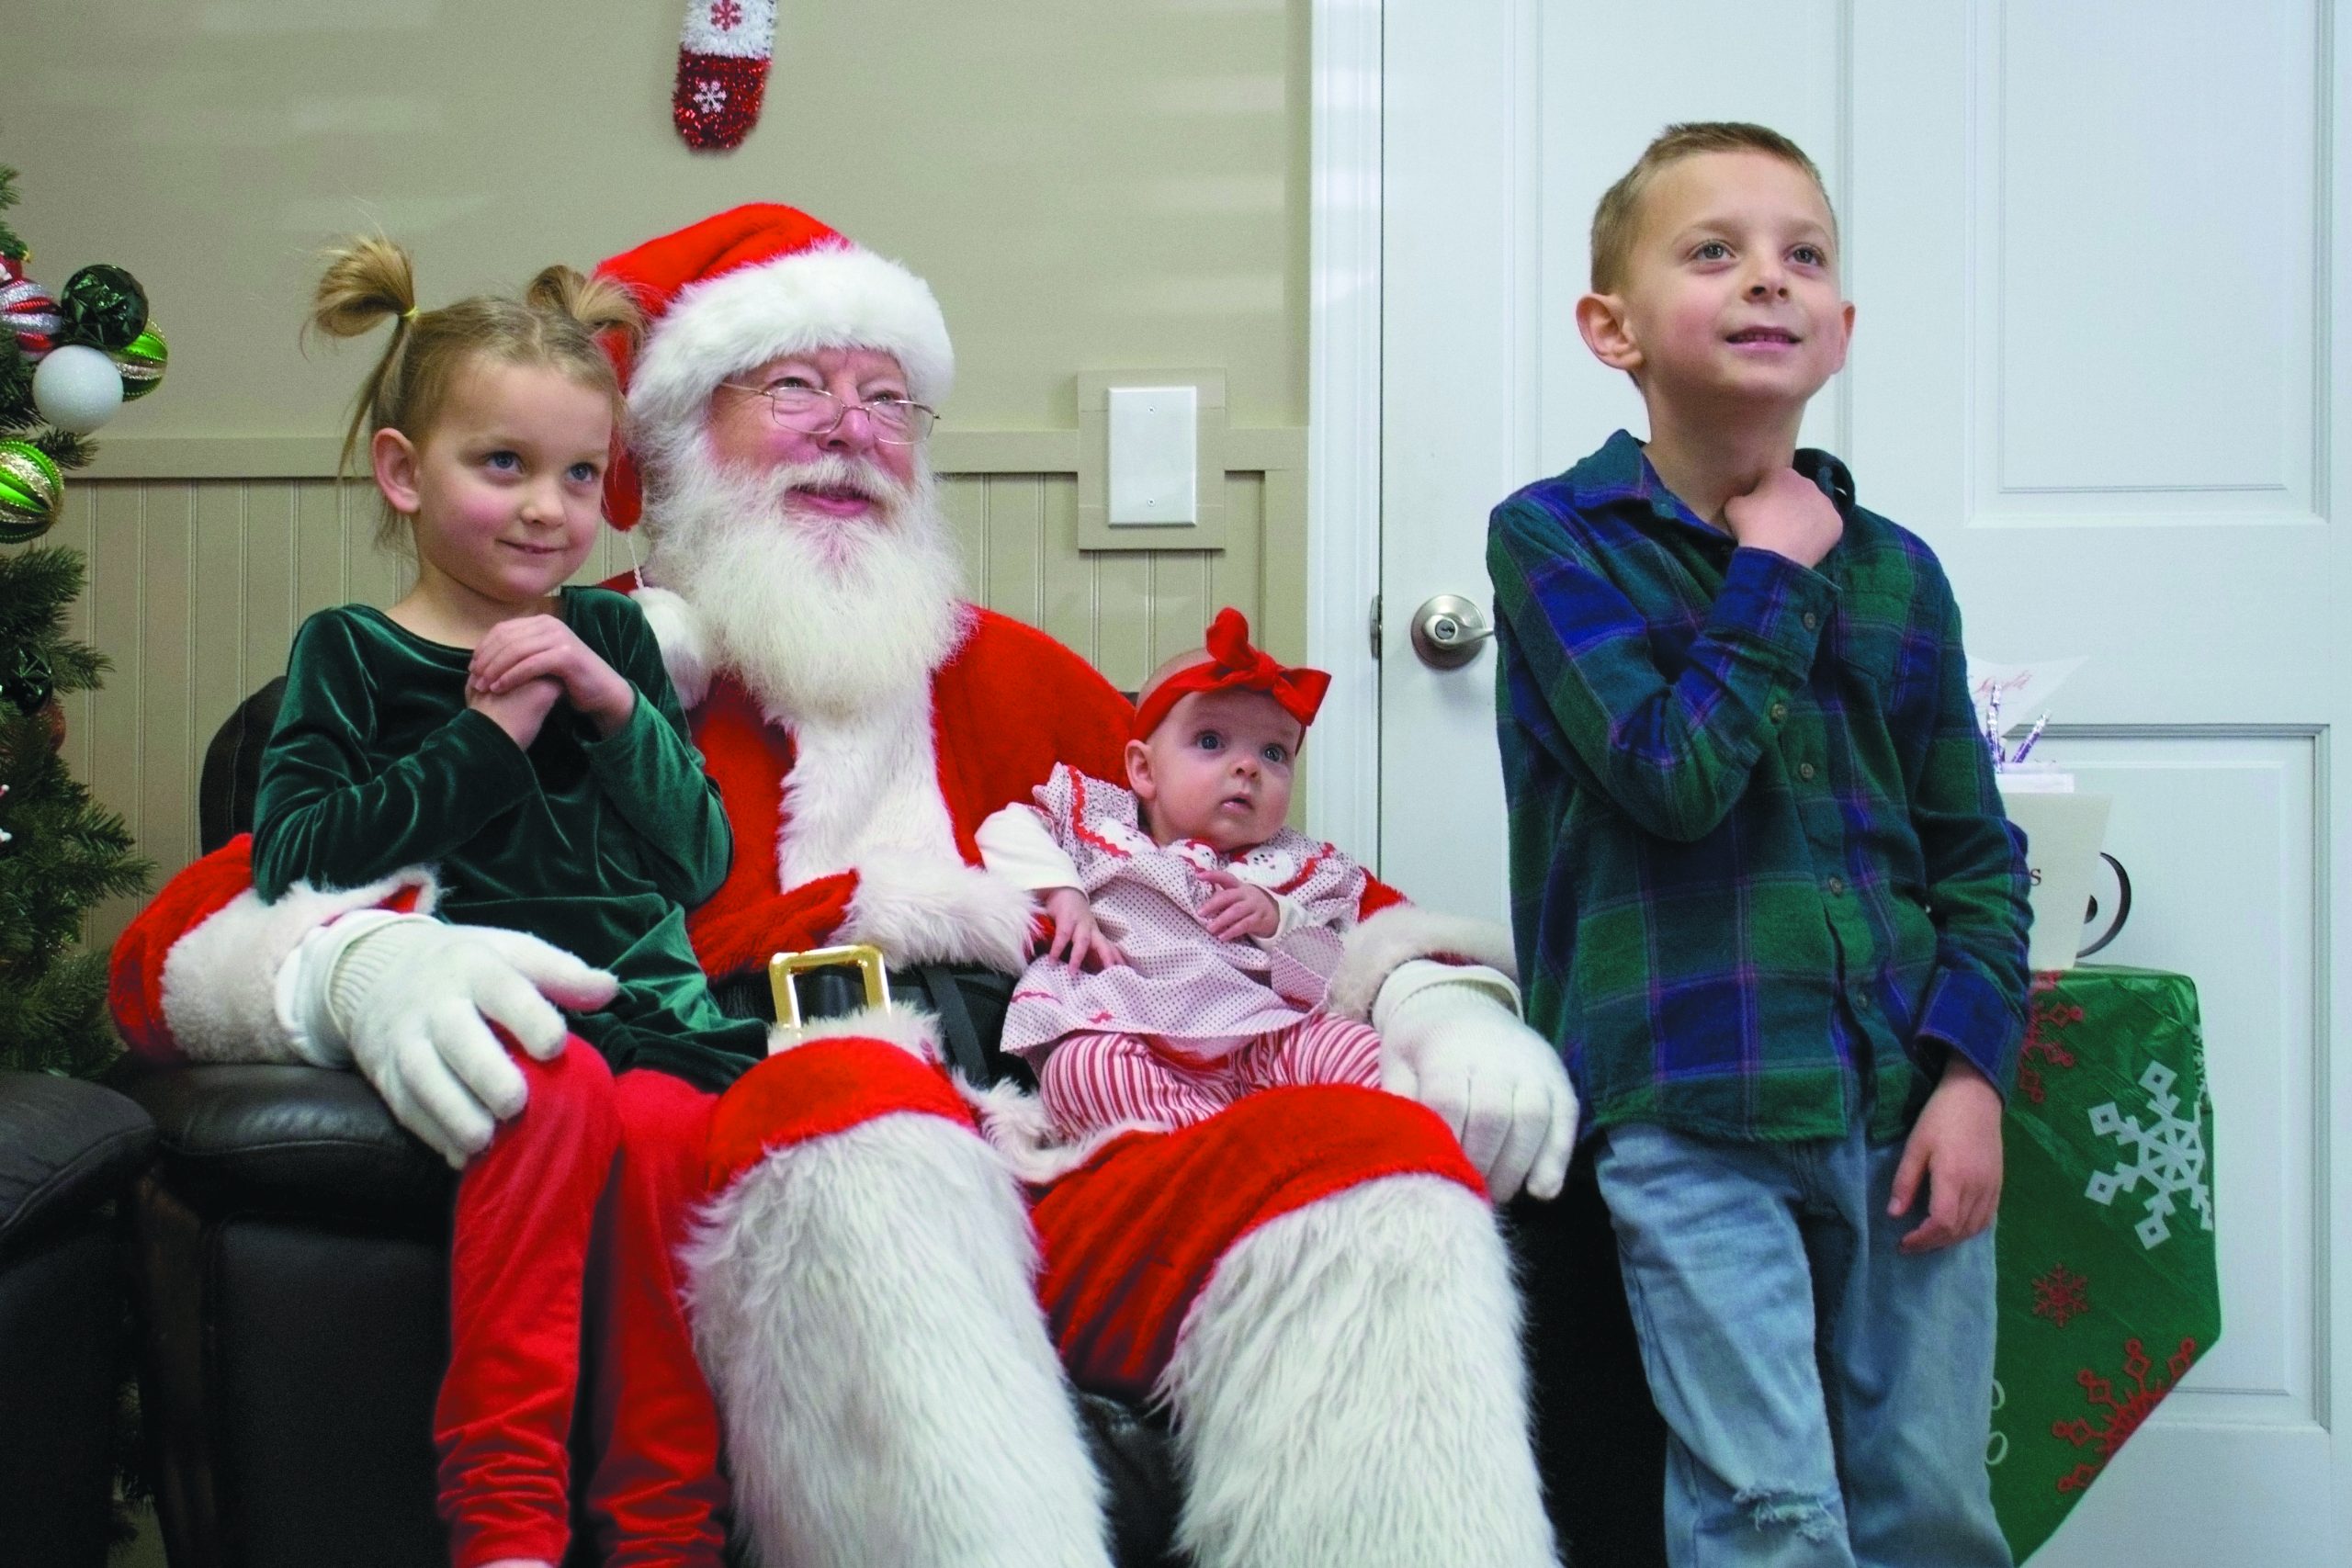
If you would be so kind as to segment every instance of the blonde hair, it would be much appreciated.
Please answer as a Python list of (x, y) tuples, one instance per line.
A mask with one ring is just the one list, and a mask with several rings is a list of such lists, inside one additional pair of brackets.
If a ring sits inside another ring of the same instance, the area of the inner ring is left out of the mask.
[[(304, 330), (336, 338), (358, 337), (388, 318), (393, 322), (390, 342), (364, 383), (339, 456), (338, 477), (347, 472), (353, 454), (379, 429), (396, 429), (421, 442), (444, 407), (459, 373), (477, 361), (551, 369), (609, 399), (617, 420), (624, 403), (619, 378), (599, 336), (616, 333), (632, 349), (643, 335), (643, 317), (622, 286), (557, 264), (540, 270), (519, 297), (475, 296), (427, 312), (417, 310), (413, 260), (404, 249), (381, 236), (354, 238), (329, 249)], [(387, 506), (378, 532), (379, 544), (396, 542), (403, 521)]]
[(1601, 294), (1615, 293), (1623, 280), (1638, 234), (1642, 202), (1649, 186), (1663, 170), (1690, 156), (1719, 152), (1756, 152), (1780, 159), (1798, 168), (1812, 179), (1830, 213), (1833, 237), (1836, 231), (1837, 218), (1818, 168), (1796, 143), (1778, 131), (1749, 122), (1722, 121), (1671, 124), (1649, 144), (1631, 168), (1604, 193), (1595, 209), (1591, 226), (1591, 291)]

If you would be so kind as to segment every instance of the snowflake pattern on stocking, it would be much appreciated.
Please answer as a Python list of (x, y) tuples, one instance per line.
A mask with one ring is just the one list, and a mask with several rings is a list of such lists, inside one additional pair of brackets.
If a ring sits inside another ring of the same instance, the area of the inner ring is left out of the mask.
[(2184, 1197), (2198, 1213), (2202, 1230), (2213, 1230), (2211, 1187), (2206, 1180), (2207, 1155), (2194, 1109), (2184, 1118), (2179, 1098), (2171, 1092), (2177, 1076), (2161, 1063), (2151, 1063), (2139, 1080), (2155, 1119), (2143, 1130), (2138, 1118), (2121, 1115), (2113, 1100), (2093, 1108), (2088, 1114), (2094, 1134), (2120, 1144), (2127, 1156), (2110, 1169), (2091, 1175), (2085, 1196), (2098, 1203), (2109, 1206), (2119, 1193), (2135, 1192), (2144, 1180), (2151, 1190), (2144, 1202), (2145, 1217), (2133, 1227), (2144, 1248), (2153, 1249), (2171, 1237), (2169, 1220), (2177, 1212), (2177, 1199)]
[(770, 69), (775, 20), (775, 0), (687, 0), (673, 97), (673, 117), (684, 140), (699, 152), (725, 151), (740, 144), (758, 118)]
[(2071, 1272), (2062, 1263), (2031, 1281), (2034, 1296), (2033, 1313), (2063, 1329), (2070, 1319), (2089, 1311), (2086, 1277)]
[(2165, 1364), (2168, 1376), (2158, 1375), (2151, 1382), (2154, 1364), (2138, 1337), (2125, 1340), (2124, 1377), (2129, 1381), (2120, 1394), (2113, 1382), (2084, 1367), (2075, 1377), (2095, 1414), (2093, 1417), (2052, 1422), (2052, 1434), (2094, 1454), (2056, 1481), (2057, 1491), (2071, 1494), (2085, 1490), (2192, 1365), (2198, 1352), (2195, 1339), (2186, 1337)]

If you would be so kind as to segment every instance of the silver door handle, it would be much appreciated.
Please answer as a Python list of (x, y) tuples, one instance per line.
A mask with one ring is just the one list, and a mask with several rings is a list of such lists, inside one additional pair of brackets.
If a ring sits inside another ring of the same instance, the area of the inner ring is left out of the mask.
[(1410, 627), (1410, 638), (1414, 651), (1423, 663), (1434, 669), (1450, 670), (1464, 666), (1477, 658), (1481, 643), (1493, 637), (1493, 629), (1475, 602), (1455, 594), (1440, 594), (1426, 601), (1415, 613)]

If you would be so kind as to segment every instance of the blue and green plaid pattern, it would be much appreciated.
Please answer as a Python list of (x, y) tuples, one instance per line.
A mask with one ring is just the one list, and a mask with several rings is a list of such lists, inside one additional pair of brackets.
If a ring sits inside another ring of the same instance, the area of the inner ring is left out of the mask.
[(1875, 1138), (1901, 1134), (1954, 1048), (2007, 1089), (2022, 1034), (2027, 914), (2022, 839), (2006, 821), (1971, 704), (1958, 611), (1940, 567), (1923, 540), (1851, 502), (1851, 479), (1827, 454), (1800, 452), (1797, 464), (1839, 501), (1844, 538), (1815, 571), (1735, 541), (1694, 517), (1658, 480), (1635, 440), (1622, 431), (1572, 470), (1517, 492), (1493, 512), (1487, 549), (1499, 626), (1498, 724), (1509, 805), (1514, 930), (1530, 1022), (1563, 1048), (1592, 1126), (1646, 1120), (1714, 1136), (1776, 1140), (1840, 1135), (1865, 1102)]

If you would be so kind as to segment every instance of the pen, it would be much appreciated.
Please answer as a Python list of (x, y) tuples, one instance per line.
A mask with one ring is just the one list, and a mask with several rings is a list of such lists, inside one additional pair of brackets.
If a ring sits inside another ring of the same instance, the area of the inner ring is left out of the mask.
[(2047, 713), (2038, 717), (2016, 752), (2009, 760), (2011, 764), (2022, 762), (2036, 743), (2047, 722)]

